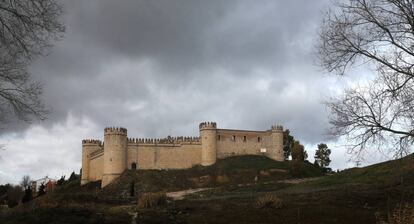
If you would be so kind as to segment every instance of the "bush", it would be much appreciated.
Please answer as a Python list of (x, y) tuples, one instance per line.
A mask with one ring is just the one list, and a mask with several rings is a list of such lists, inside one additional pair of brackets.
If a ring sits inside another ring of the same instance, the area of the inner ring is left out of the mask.
[(377, 224), (414, 224), (414, 208), (412, 205), (405, 203), (407, 204), (400, 204), (396, 206), (392, 212), (388, 214), (387, 220), (384, 220), (377, 217)]
[(256, 206), (261, 209), (264, 208), (281, 208), (283, 205), (282, 199), (273, 194), (272, 194), (269, 193), (262, 196), (259, 196), (256, 200)]
[(138, 207), (141, 208), (151, 208), (159, 206), (166, 204), (167, 200), (167, 197), (165, 192), (159, 192), (157, 193), (143, 193), (138, 200)]

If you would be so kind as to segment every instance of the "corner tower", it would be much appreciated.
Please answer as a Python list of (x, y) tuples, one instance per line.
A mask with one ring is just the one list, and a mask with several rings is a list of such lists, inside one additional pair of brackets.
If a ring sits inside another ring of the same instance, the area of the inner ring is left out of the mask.
[(87, 140), (82, 140), (82, 166), (81, 181), (81, 185), (87, 184), (89, 181), (89, 155), (93, 152), (98, 150), (102, 148), (102, 142), (99, 140), (95, 140), (85, 139)]
[(274, 125), (271, 127), (270, 142), (269, 149), (266, 154), (267, 156), (268, 157), (274, 160), (281, 161), (285, 160), (284, 159), (283, 150), (283, 126), (279, 125)]
[(123, 128), (104, 128), (104, 151), (103, 174), (101, 187), (104, 187), (121, 175), (123, 171), (127, 168), (127, 129)]
[(201, 165), (206, 166), (207, 166), (211, 165), (215, 163), (217, 158), (217, 130), (216, 123), (214, 122), (202, 122), (204, 123), (200, 123), (199, 127), (201, 142), (202, 147), (201, 150)]

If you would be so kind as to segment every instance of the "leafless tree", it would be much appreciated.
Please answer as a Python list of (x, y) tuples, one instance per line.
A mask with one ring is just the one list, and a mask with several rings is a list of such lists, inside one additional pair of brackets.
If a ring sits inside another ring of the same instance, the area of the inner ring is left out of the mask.
[(330, 122), (333, 126), (333, 134), (346, 137), (350, 143), (350, 153), (360, 157), (368, 147), (392, 146), (394, 155), (402, 155), (410, 151), (414, 138), (414, 6), (412, 0), (346, 0), (336, 4), (334, 8), (328, 12), (322, 24), (320, 32), (320, 41), (317, 48), (321, 65), (328, 71), (342, 75), (349, 71), (348, 67), (364, 64), (374, 70), (376, 75), (373, 81), (367, 85), (360, 85), (347, 89), (342, 96), (331, 99), (327, 104), (331, 110)]
[(31, 183), (30, 176), (28, 175), (24, 175), (26, 176), (23, 176), (21, 181), (20, 184), (23, 188), (23, 189), (27, 189), (30, 185)]
[(14, 116), (25, 121), (29, 121), (34, 117), (42, 119), (46, 118), (47, 110), (40, 98), (42, 88), (40, 84), (31, 80), (26, 67), (38, 56), (46, 54), (53, 41), (61, 38), (64, 31), (64, 25), (58, 20), (62, 13), (62, 7), (54, 0), (4, 0), (0, 2), (0, 118), (2, 123)]

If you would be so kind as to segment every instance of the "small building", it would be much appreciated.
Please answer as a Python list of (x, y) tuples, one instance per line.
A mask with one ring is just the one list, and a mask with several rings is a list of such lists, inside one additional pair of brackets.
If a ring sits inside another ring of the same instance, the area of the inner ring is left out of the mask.
[(46, 177), (36, 180), (32, 181), (31, 183), (31, 187), (33, 194), (33, 196), (36, 196), (39, 190), (41, 185), (43, 184), (45, 187), (45, 192), (51, 192), (55, 189), (57, 182), (55, 179), (49, 178), (48, 176), (44, 176)]

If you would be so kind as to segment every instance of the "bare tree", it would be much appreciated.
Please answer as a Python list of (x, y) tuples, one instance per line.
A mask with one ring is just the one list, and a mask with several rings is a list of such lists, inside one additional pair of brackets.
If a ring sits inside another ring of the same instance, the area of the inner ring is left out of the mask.
[(34, 117), (44, 119), (47, 113), (47, 111), (40, 98), (42, 88), (40, 84), (31, 80), (26, 67), (38, 56), (46, 54), (53, 41), (61, 38), (64, 31), (64, 26), (59, 20), (62, 10), (60, 5), (54, 0), (5, 0), (0, 2), (0, 116), (1, 122), (5, 122), (14, 116), (25, 121), (29, 121)]
[(24, 189), (26, 190), (30, 185), (31, 183), (30, 176), (28, 175), (24, 175), (22, 178), (21, 182), (20, 183), (20, 184), (23, 188)]
[(349, 152), (360, 158), (368, 146), (375, 146), (380, 149), (384, 146), (393, 148), (394, 155), (402, 155), (410, 151), (414, 138), (414, 18), (414, 6), (412, 1), (406, 0), (348, 0), (336, 4), (334, 9), (328, 12), (322, 24), (320, 35), (320, 41), (317, 49), (321, 65), (328, 71), (341, 75), (345, 74), (350, 66), (364, 64), (375, 70), (376, 77), (367, 85), (361, 85), (347, 89), (342, 96), (331, 99), (327, 104), (331, 110), (330, 122), (333, 126), (333, 134), (346, 137), (350, 143)]

